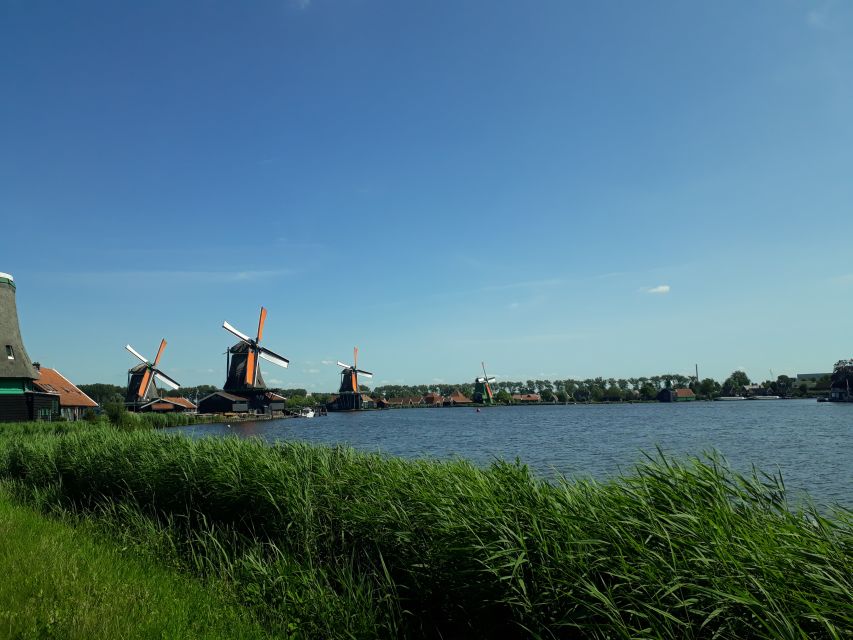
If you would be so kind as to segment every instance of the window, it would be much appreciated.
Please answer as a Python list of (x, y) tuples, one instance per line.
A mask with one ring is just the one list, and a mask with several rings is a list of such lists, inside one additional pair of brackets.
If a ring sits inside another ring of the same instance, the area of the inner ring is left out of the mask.
[(9, 360), (13, 360), (15, 359), (13, 349), (11, 345), (6, 345), (6, 351), (7, 359)]

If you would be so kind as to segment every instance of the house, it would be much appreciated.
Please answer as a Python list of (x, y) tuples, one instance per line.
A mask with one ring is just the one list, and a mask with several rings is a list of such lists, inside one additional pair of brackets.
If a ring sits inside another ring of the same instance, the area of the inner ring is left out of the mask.
[(34, 390), (58, 395), (58, 412), (60, 416), (70, 421), (81, 420), (87, 410), (92, 410), (98, 407), (97, 403), (57, 371), (46, 367), (41, 367), (39, 363), (32, 363), (39, 376), (33, 383)]
[(463, 395), (459, 390), (455, 390), (445, 399), (444, 404), (446, 406), (451, 406), (472, 404), (472, 400)]
[(270, 391), (269, 391), (264, 394), (265, 401), (264, 404), (264, 412), (283, 412), (285, 408), (287, 400), (285, 397)]
[(678, 389), (664, 389), (660, 391), (657, 397), (660, 402), (684, 402), (697, 400), (693, 390), (686, 388), (680, 388)]
[(444, 402), (444, 397), (437, 393), (428, 393), (423, 396), (423, 404), (427, 406), (431, 406), (435, 407), (439, 406), (443, 406)]
[(248, 413), (248, 399), (223, 391), (217, 391), (199, 400), (197, 409), (199, 413), (209, 414), (228, 413)]
[(541, 402), (541, 398), (540, 394), (536, 393), (524, 393), (520, 394), (513, 394), (512, 396), (513, 402), (528, 403), (537, 403)]
[(139, 411), (144, 412), (169, 413), (178, 413), (195, 412), (197, 409), (196, 405), (186, 398), (176, 397), (165, 397), (153, 400), (139, 407)]
[(397, 408), (418, 406), (422, 401), (422, 399), (418, 397), (394, 397), (390, 398), (384, 398), (377, 401), (377, 405), (381, 408)]

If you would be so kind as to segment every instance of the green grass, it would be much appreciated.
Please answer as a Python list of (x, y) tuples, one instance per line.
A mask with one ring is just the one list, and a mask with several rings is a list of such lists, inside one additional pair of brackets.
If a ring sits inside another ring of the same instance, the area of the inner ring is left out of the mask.
[(740, 476), (715, 457), (677, 461), (659, 457), (642, 462), (628, 475), (603, 483), (588, 481), (550, 483), (536, 478), (522, 465), (499, 462), (484, 470), (465, 462), (408, 461), (335, 448), (289, 443), (272, 447), (257, 441), (230, 439), (193, 440), (159, 433), (93, 429), (56, 435), (7, 432), (0, 440), (0, 475), (13, 481), (17, 498), (97, 525), (143, 555), (233, 585), (236, 596), (270, 628), (296, 628), (304, 637), (779, 638), (843, 638), (852, 634), (853, 516), (841, 507), (829, 513), (787, 504), (781, 479), (760, 475)]
[(66, 638), (70, 639), (165, 638), (266, 638), (268, 634), (245, 612), (213, 590), (161, 566), (153, 560), (131, 557), (113, 544), (97, 540), (88, 532), (48, 518), (28, 508), (10, 504), (7, 494), (0, 493), (0, 638)]

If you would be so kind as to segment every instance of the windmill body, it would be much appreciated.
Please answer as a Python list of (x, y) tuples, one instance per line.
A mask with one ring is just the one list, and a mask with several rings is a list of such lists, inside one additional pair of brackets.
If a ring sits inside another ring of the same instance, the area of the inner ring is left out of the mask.
[(49, 419), (59, 412), (58, 395), (34, 391), (33, 383), (39, 376), (25, 349), (21, 335), (16, 303), (16, 287), (13, 277), (6, 273), (0, 273), (0, 422), (4, 422)]
[(472, 396), (473, 402), (481, 404), (494, 404), (494, 396), (491, 384), (495, 381), (495, 377), (489, 377), (486, 372), (484, 363), (481, 363), (484, 376), (475, 378), (474, 389)]
[(359, 391), (359, 376), (366, 378), (373, 378), (373, 373), (358, 368), (358, 347), (355, 347), (353, 364), (349, 365), (339, 361), (336, 364), (342, 368), (341, 374), (341, 381), (337, 397), (326, 406), (329, 411), (356, 411), (371, 408), (372, 401)]

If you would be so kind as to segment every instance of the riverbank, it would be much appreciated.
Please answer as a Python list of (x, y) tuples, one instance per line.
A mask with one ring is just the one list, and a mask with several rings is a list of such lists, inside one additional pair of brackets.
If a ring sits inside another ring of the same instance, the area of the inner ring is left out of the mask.
[(76, 526), (41, 514), (28, 507), (12, 504), (8, 493), (0, 486), (0, 575), (0, 638), (32, 639), (61, 638), (86, 640), (126, 638), (266, 638), (270, 635), (244, 611), (223, 596), (223, 590), (200, 582), (165, 566), (157, 559), (130, 554), (118, 545), (99, 538), (86, 526)]
[(255, 440), (192, 440), (157, 432), (126, 432), (94, 427), (81, 433), (4, 433), (0, 438), (0, 474), (15, 486), (18, 499), (91, 521), (122, 543), (202, 578), (224, 580), (233, 585), (239, 601), (265, 624), (292, 625), (301, 637), (528, 637), (533, 633), (550, 637), (683, 637), (697, 634), (727, 637), (836, 637), (853, 629), (849, 604), (853, 520), (849, 511), (837, 510), (829, 515), (788, 507), (782, 485), (766, 477), (741, 477), (716, 460), (648, 460), (625, 476), (606, 482), (580, 481), (553, 484), (537, 479), (523, 466), (498, 462), (484, 470), (466, 462), (405, 461), (346, 449), (291, 443), (271, 447)]

